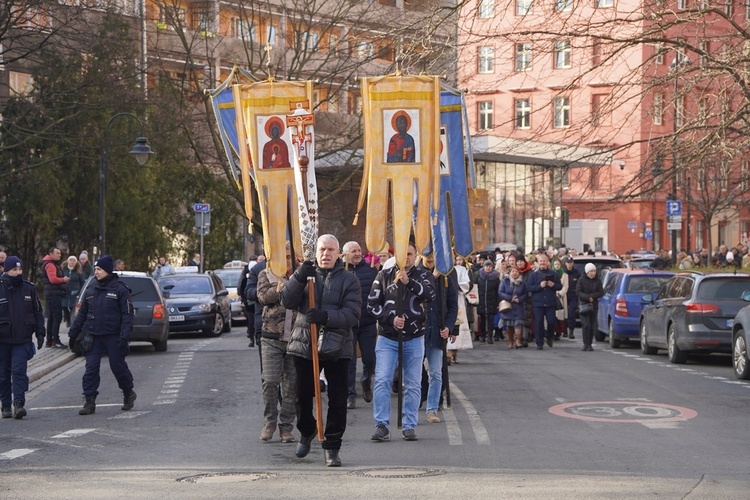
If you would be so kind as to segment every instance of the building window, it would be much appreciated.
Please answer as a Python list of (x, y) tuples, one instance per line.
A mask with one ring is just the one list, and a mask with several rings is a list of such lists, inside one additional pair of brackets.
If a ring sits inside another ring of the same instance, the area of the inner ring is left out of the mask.
[(515, 99), (515, 125), (517, 129), (530, 129), (530, 114), (531, 110), (530, 99), (526, 98), (527, 99)]
[(232, 26), (234, 30), (232, 36), (246, 41), (254, 41), (256, 38), (256, 31), (254, 23), (246, 19), (235, 18)]
[(610, 55), (611, 45), (607, 41), (600, 38), (594, 38), (592, 42), (592, 65), (595, 67), (601, 65), (607, 65), (611, 63)]
[(750, 20), (750, 0), (745, 0), (745, 18), (746, 20)]
[(272, 46), (276, 45), (277, 29), (276, 25), (272, 24), (268, 24), (266, 28), (266, 37), (265, 41)]
[(655, 63), (658, 65), (663, 65), (664, 63), (664, 48), (662, 43), (657, 43), (654, 45), (655, 57)]
[(707, 63), (709, 48), (709, 42), (704, 40), (699, 42), (699, 48), (701, 51), (699, 62), (702, 67), (705, 67)]
[(724, 11), (727, 16), (732, 16), (733, 14), (733, 0), (725, 0), (724, 5)]
[(680, 10), (686, 10), (687, 8), (687, 0), (677, 0), (677, 9)]
[(572, 6), (573, 4), (572, 0), (555, 0), (555, 11), (558, 12), (567, 12), (572, 10)]
[(696, 246), (696, 250), (702, 248), (704, 244), (704, 225), (702, 220), (699, 219), (695, 221), (695, 230)]
[(555, 42), (554, 49), (554, 66), (556, 69), (565, 68), (571, 68), (571, 45), (569, 40), (563, 40)]
[(27, 95), (31, 92), (34, 82), (31, 74), (9, 71), (9, 85), (10, 95), (20, 95), (22, 96)]
[(603, 126), (607, 126), (611, 125), (610, 114), (605, 110), (606, 102), (608, 95), (606, 94), (593, 94), (591, 107), (592, 117), (592, 125), (596, 127)]
[(664, 107), (664, 95), (660, 93), (655, 94), (654, 107), (654, 125), (663, 125)]
[(741, 163), (741, 178), (740, 183), (741, 189), (744, 193), (746, 191), (749, 184), (748, 176), (750, 172), (750, 162), (744, 158)]
[(553, 100), (554, 110), (554, 128), (565, 128), (570, 126), (571, 111), (570, 106), (570, 97), (558, 97)]
[(478, 69), (479, 73), (494, 73), (494, 48), (492, 47), (485, 46), (479, 48), (479, 65)]
[(707, 97), (703, 96), (698, 101), (698, 106), (697, 117), (699, 125), (704, 126), (707, 124), (708, 116), (708, 104)]
[(493, 105), (492, 101), (481, 101), (477, 104), (479, 105), (479, 130), (491, 130), (493, 127)]
[(494, 17), (495, 4), (494, 0), (481, 0), (479, 7), (479, 17), (485, 19)]
[(516, 10), (516, 16), (524, 16), (532, 12), (532, 0), (515, 0)]
[(684, 125), (685, 115), (684, 100), (684, 96), (677, 96), (675, 100), (675, 127), (681, 127)]
[(210, 31), (211, 23), (211, 14), (209, 10), (199, 9), (193, 11), (192, 18), (192, 25), (194, 30), (199, 31), (203, 31), (205, 32)]
[(599, 8), (609, 8), (613, 7), (614, 0), (596, 0), (596, 7)]
[(367, 41), (360, 41), (357, 47), (358, 55), (360, 61), (370, 59), (374, 57), (374, 46), (373, 42)]
[(184, 28), (186, 24), (186, 12), (183, 8), (167, 6), (159, 6), (159, 17), (158, 19), (159, 23), (168, 25), (172, 30), (176, 27)]
[(599, 189), (601, 186), (601, 175), (599, 167), (592, 167), (590, 170), (589, 187), (593, 190)]
[(515, 46), (516, 50), (515, 59), (515, 71), (526, 71), (531, 70), (532, 66), (532, 47), (531, 43), (517, 43)]

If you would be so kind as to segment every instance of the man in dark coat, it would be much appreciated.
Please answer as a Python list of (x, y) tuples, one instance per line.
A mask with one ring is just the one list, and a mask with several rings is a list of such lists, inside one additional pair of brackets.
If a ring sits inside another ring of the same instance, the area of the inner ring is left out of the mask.
[[(550, 269), (550, 261), (546, 254), (542, 253), (537, 256), (538, 270), (532, 273), (528, 280), (527, 287), (530, 294), (534, 318), (534, 333), (538, 351), (542, 350), (545, 338), (549, 347), (553, 346), (554, 331), (556, 320), (556, 291), (563, 289), (558, 274)], [(545, 329), (545, 318), (547, 323)]]
[(494, 329), (493, 320), (498, 310), (499, 300), (498, 293), (500, 282), (500, 274), (494, 267), (494, 262), (490, 259), (486, 259), (477, 276), (477, 280), (479, 295), (479, 301), (477, 305), (477, 313), (480, 318), (480, 340), (482, 343), (487, 342), (493, 345), (493, 337)]
[(576, 324), (576, 312), (578, 308), (578, 296), (576, 292), (577, 281), (581, 278), (581, 273), (574, 266), (574, 259), (569, 256), (564, 259), (564, 271), (568, 277), (568, 288), (566, 293), (568, 309), (567, 321), (568, 321), (566, 336), (571, 339), (575, 339), (574, 331)]
[[(2, 408), (2, 418), (23, 418), (27, 413), (25, 409), (25, 394), (29, 386), (29, 379), (27, 373), (28, 362), (35, 354), (33, 338), (36, 334), (38, 350), (42, 348), (45, 335), (44, 319), (40, 301), (33, 283), (23, 280), (23, 266), (19, 257), (11, 256), (5, 260), (5, 272), (0, 279), (0, 400)], [(28, 320), (33, 318), (33, 323)]]
[[(311, 346), (310, 324), (316, 323), (320, 335), (321, 326), (346, 335), (342, 351), (337, 361), (321, 359), (319, 365), (325, 372), (328, 383), (328, 409), (322, 445), (327, 467), (341, 467), (339, 452), (346, 427), (349, 362), (353, 352), (352, 329), (360, 319), (362, 294), (359, 279), (344, 269), (339, 243), (335, 236), (328, 234), (318, 237), (316, 248), (316, 262), (306, 261), (297, 269), (281, 291), (281, 304), (286, 308), (298, 311), (287, 352), (293, 356), (297, 380), (297, 428), (301, 434), (295, 455), (301, 459), (307, 455), (316, 432), (317, 423), (313, 413), (314, 384), (318, 383), (319, 373), (313, 373), (312, 350), (318, 346)], [(308, 304), (308, 286), (314, 286), (315, 307), (310, 308)], [(313, 285), (309, 284), (308, 278), (314, 278)]]

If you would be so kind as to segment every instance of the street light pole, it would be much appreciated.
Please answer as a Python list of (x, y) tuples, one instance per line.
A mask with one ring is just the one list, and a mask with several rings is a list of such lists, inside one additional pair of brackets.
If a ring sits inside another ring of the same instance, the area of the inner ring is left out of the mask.
[(110, 140), (109, 132), (112, 122), (117, 118), (122, 116), (132, 118), (139, 124), (140, 130), (140, 136), (136, 138), (136, 144), (130, 152), (135, 158), (139, 165), (144, 165), (148, 159), (149, 155), (155, 154), (148, 145), (148, 141), (144, 134), (144, 128), (142, 123), (138, 117), (131, 113), (125, 112), (121, 112), (112, 116), (108, 122), (105, 131), (105, 147), (104, 154), (100, 160), (99, 185), (100, 192), (99, 195), (99, 255), (106, 255), (105, 222), (105, 205), (107, 182), (107, 171), (109, 164)]

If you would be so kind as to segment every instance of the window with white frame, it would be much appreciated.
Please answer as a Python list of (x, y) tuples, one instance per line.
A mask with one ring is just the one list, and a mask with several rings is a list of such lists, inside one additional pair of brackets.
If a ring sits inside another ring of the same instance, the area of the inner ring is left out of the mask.
[(558, 12), (567, 12), (572, 10), (573, 2), (573, 0), (555, 0), (555, 11)]
[(686, 10), (687, 8), (687, 0), (677, 0), (677, 9), (680, 10)]
[(493, 101), (480, 101), (478, 104), (478, 112), (479, 130), (491, 130), (493, 127)]
[(654, 95), (653, 106), (653, 112), (652, 121), (654, 125), (663, 125), (663, 114), (664, 98), (662, 93), (657, 93)]
[(522, 43), (515, 43), (515, 71), (527, 71), (532, 69), (532, 44), (529, 42)]
[(593, 94), (591, 101), (591, 115), (592, 125), (596, 127), (603, 126), (607, 126), (611, 125), (610, 114), (606, 108), (606, 103), (608, 96), (607, 94)]
[(529, 98), (515, 99), (515, 129), (530, 129), (530, 119), (531, 107)]
[(750, 0), (745, 0), (744, 4), (745, 8), (745, 18), (746, 20), (750, 20)]
[(266, 33), (265, 42), (272, 46), (276, 45), (277, 33), (277, 26), (271, 23), (266, 26)]
[(183, 28), (186, 26), (186, 10), (180, 7), (166, 6), (159, 6), (158, 23), (167, 24), (172, 30), (176, 26)]
[(232, 25), (233, 29), (232, 36), (246, 41), (252, 41), (256, 40), (256, 31), (254, 23), (248, 19), (234, 18), (233, 21), (234, 21)]
[(571, 118), (571, 114), (570, 97), (557, 97), (553, 99), (554, 117), (553, 124), (555, 128), (565, 128), (570, 126)]
[(702, 67), (706, 66), (708, 58), (707, 53), (708, 55), (709, 49), (709, 42), (705, 40), (703, 40), (699, 42), (699, 47), (702, 52), (700, 56), (699, 62)]
[(554, 62), (554, 68), (558, 69), (563, 68), (571, 68), (571, 45), (570, 40), (561, 40), (554, 43), (554, 52), (553, 56)]
[(741, 169), (740, 173), (741, 177), (740, 182), (741, 189), (743, 192), (747, 191), (747, 188), (750, 183), (750, 179), (747, 178), (750, 174), (750, 163), (748, 159), (743, 159), (741, 163)]
[(478, 73), (494, 73), (494, 48), (490, 46), (484, 46), (479, 48), (479, 56)]
[(705, 95), (698, 100), (698, 104), (697, 117), (699, 125), (706, 126), (708, 119), (708, 99)]
[(30, 74), (13, 71), (9, 71), (9, 85), (10, 95), (20, 95), (22, 96), (27, 95), (31, 92), (34, 83), (33, 76)]
[(304, 33), (303, 42), (303, 47), (308, 51), (312, 51), (316, 49), (319, 41), (319, 37), (318, 33), (308, 31)]
[(486, 19), (494, 17), (495, 12), (495, 4), (494, 0), (481, 0), (479, 6), (479, 11), (478, 13), (480, 18)]
[(613, 7), (614, 0), (596, 0), (596, 7), (599, 8), (609, 8)]
[(680, 127), (684, 126), (685, 116), (684, 100), (684, 96), (677, 96), (675, 100), (675, 126)]
[(709, 0), (700, 0), (700, 9), (705, 11), (706, 10), (710, 8), (710, 4)]
[(733, 14), (733, 0), (724, 0), (724, 11), (727, 16), (732, 16)]
[(374, 43), (370, 41), (360, 41), (357, 46), (357, 51), (360, 62), (361, 61), (374, 58)]
[(532, 12), (532, 0), (515, 0), (516, 11), (516, 15), (520, 16), (524, 16)]
[(656, 43), (655, 45), (654, 43), (655, 59), (655, 63), (658, 65), (663, 65), (664, 63), (664, 48), (663, 43)]

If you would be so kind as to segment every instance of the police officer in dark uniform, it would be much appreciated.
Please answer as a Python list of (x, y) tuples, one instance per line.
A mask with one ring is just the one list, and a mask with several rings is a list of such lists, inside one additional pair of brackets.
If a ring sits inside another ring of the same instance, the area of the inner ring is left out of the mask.
[[(32, 338), (36, 334), (38, 350), (43, 347), (45, 335), (44, 317), (41, 304), (34, 285), (22, 278), (23, 266), (19, 257), (11, 256), (5, 260), (5, 272), (0, 278), (0, 400), (2, 404), (2, 418), (13, 418), (20, 419), (27, 415), (25, 408), (25, 394), (29, 386), (29, 379), (27, 373), (27, 363), (35, 354)], [(29, 322), (32, 317), (33, 323)]]
[(111, 256), (105, 254), (94, 263), (96, 282), (86, 289), (81, 308), (69, 333), (71, 349), (86, 356), (86, 367), (82, 382), (85, 404), (78, 414), (87, 415), (95, 413), (95, 404), (100, 382), (100, 364), (102, 356), (106, 351), (109, 360), (110, 367), (124, 396), (123, 410), (131, 410), (137, 395), (133, 389), (133, 378), (125, 359), (130, 350), (128, 340), (133, 327), (134, 313), (129, 289), (113, 271), (115, 262)]

